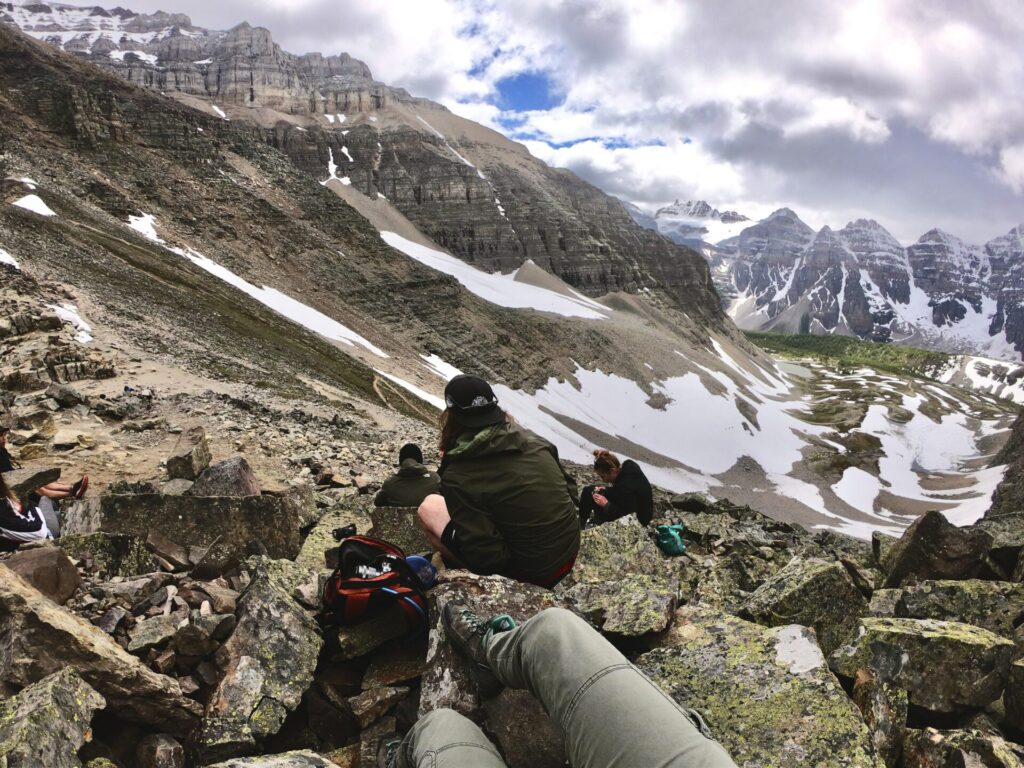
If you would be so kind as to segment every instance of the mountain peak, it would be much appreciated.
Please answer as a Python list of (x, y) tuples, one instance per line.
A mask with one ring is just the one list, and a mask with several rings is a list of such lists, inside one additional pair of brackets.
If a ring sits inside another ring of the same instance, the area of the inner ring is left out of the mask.
[(801, 221), (798, 215), (791, 209), (787, 207), (783, 207), (771, 213), (766, 220), (770, 220), (778, 218), (786, 218), (793, 219), (797, 221)]

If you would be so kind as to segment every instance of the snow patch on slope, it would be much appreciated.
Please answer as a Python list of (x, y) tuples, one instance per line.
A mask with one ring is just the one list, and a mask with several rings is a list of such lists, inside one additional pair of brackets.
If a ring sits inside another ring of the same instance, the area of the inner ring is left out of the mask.
[(421, 245), (392, 232), (384, 231), (380, 235), (387, 244), (426, 266), (454, 277), (469, 291), (490, 302), (500, 306), (549, 312), (563, 316), (599, 320), (608, 319), (610, 311), (591, 301), (581, 297), (562, 294), (551, 290), (515, 280), (515, 273), (509, 275), (487, 273), (472, 266), (449, 254)]
[(387, 354), (359, 334), (319, 311), (277, 290), (267, 286), (257, 287), (224, 267), (191, 248), (170, 247), (156, 234), (156, 218), (149, 214), (129, 217), (129, 226), (150, 240), (163, 246), (169, 251), (185, 258), (212, 275), (229, 284), (288, 319), (328, 339), (352, 346), (357, 345), (382, 358), (389, 358)]

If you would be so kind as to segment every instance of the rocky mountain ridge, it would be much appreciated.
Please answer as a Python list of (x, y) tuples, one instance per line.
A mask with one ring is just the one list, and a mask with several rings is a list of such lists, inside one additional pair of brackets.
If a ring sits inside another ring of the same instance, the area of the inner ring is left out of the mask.
[[(939, 229), (933, 229), (905, 248), (875, 220), (859, 219), (836, 231), (827, 226), (816, 232), (793, 211), (783, 207), (757, 223), (740, 223), (738, 232), (724, 237), (699, 228), (684, 231), (655, 218), (655, 228), (672, 238), (682, 231), (681, 239), (703, 251), (712, 265), (716, 284), (736, 324), (748, 330), (847, 334), (878, 341), (888, 341), (944, 351), (981, 355), (1019, 362), (1024, 350), (1024, 306), (1021, 301), (1024, 260), (1024, 224), (984, 244), (975, 246)], [(689, 203), (672, 208), (716, 222), (716, 211), (705, 203)]]
[(717, 324), (722, 315), (711, 293), (711, 279), (699, 254), (667, 244), (634, 224), (620, 203), (568, 172), (552, 169), (530, 156), (526, 149), (433, 103), (373, 80), (368, 66), (348, 56), (293, 55), (281, 50), (267, 30), (242, 24), (224, 33), (197, 28), (181, 14), (139, 14), (20, 2), (0, 5), (0, 21), (113, 71), (136, 85), (168, 95), (207, 113), (235, 121), (290, 157), (301, 170), (346, 192), (361, 191), (363, 212), (384, 198), (432, 240), (468, 262), (490, 271), (511, 272), (530, 260), (591, 297), (614, 291), (665, 291), (676, 304)]

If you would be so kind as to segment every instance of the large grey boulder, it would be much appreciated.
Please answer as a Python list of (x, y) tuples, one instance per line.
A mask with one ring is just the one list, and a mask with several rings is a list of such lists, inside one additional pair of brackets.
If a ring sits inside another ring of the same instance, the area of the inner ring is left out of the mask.
[(145, 541), (151, 529), (156, 530), (166, 539), (180, 546), (207, 551), (204, 560), (220, 562), (244, 559), (250, 544), (257, 543), (273, 558), (295, 558), (300, 548), (300, 523), (298, 510), (279, 496), (262, 496), (197, 498), (190, 496), (169, 496), (158, 494), (123, 494), (92, 497), (75, 505), (65, 519), (65, 534), (86, 534), (100, 532), (131, 535)]
[(663, 631), (669, 624), (679, 596), (678, 565), (664, 557), (650, 538), (645, 528), (632, 516), (613, 522), (582, 531), (580, 548), (574, 568), (556, 588), (556, 592), (578, 613), (605, 633), (625, 637), (635, 637)]
[(81, 587), (81, 579), (77, 569), (62, 549), (52, 545), (45, 545), (22, 549), (3, 561), (5, 565), (57, 604), (62, 605)]
[(55, 482), (60, 478), (61, 470), (55, 467), (49, 467), (41, 469), (19, 469), (4, 474), (5, 482), (18, 498), (24, 500), (37, 489), (47, 484)]
[(260, 485), (245, 458), (237, 455), (226, 460), (210, 466), (201, 473), (189, 492), (190, 496), (209, 497), (242, 497), (260, 495)]
[(171, 454), (166, 461), (167, 477), (172, 480), (179, 480), (194, 481), (209, 466), (211, 459), (211, 454), (204, 429), (200, 426), (189, 429), (180, 435)]
[(123, 719), (154, 726), (177, 736), (185, 736), (198, 722), (201, 710), (198, 704), (184, 696), (176, 680), (153, 672), (111, 640), (104, 632), (50, 601), (4, 566), (0, 565), (0, 681), (24, 687), (67, 667), (73, 668), (106, 699), (109, 709)]
[(636, 664), (683, 707), (696, 709), (705, 717), (715, 738), (722, 743), (738, 766), (746, 768), (882, 768), (861, 715), (828, 668), (812, 631), (797, 625), (767, 628), (716, 610), (698, 606), (679, 608), (675, 623), (659, 647), (640, 656)]
[(288, 563), (289, 568), (278, 568), (274, 562), (258, 557), (250, 584), (239, 598), (237, 609), (238, 625), (218, 652), (218, 660), (227, 671), (210, 698), (201, 730), (196, 740), (197, 753), (207, 762), (253, 754), (266, 738), (277, 733), (289, 712), (297, 707), (312, 682), (322, 642), (316, 622), (292, 597), (294, 564)]
[(388, 541), (398, 546), (408, 555), (433, 552), (433, 548), (419, 523), (416, 507), (375, 507), (368, 512), (373, 523), (369, 535)]
[(908, 527), (901, 538), (890, 547), (881, 564), (886, 576), (883, 586), (889, 588), (925, 580), (973, 578), (981, 572), (984, 564), (984, 557), (992, 546), (992, 536), (979, 528), (960, 528), (950, 523), (942, 513), (933, 511), (923, 515)]
[(866, 612), (867, 603), (841, 562), (798, 558), (791, 560), (784, 568), (755, 590), (742, 605), (741, 615), (768, 626), (795, 624), (814, 627), (819, 645), (826, 655), (852, 638), (859, 617)]
[(857, 636), (851, 644), (835, 651), (830, 658), (831, 667), (839, 674), (852, 678), (859, 669), (869, 669), (885, 681), (907, 690), (910, 703), (936, 712), (952, 712), (986, 705), (999, 697), (1005, 687), (1014, 650), (1014, 643), (987, 630), (963, 623), (924, 619), (876, 618), (861, 618)]
[(1013, 638), (1015, 629), (1024, 615), (1024, 584), (1018, 583), (970, 579), (925, 581), (915, 585), (905, 587), (900, 591), (893, 616), (910, 618), (928, 618), (961, 622), (981, 627), (1007, 638)]
[(1018, 659), (1012, 663), (1003, 697), (1007, 721), (1015, 728), (1019, 730), (1024, 730), (1024, 659)]
[(77, 753), (84, 743), (91, 739), (91, 723), (93, 712), (106, 706), (103, 697), (87, 684), (73, 668), (65, 668), (31, 685), (7, 700), (0, 700), (0, 766), (7, 768), (77, 768), (81, 766)]

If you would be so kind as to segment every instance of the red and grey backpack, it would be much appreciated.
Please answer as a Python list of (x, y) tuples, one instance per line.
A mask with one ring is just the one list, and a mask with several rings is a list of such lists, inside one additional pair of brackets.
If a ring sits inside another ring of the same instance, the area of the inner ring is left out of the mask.
[(352, 624), (396, 603), (405, 613), (410, 629), (424, 628), (427, 624), (428, 603), (424, 587), (418, 575), (406, 561), (404, 551), (389, 542), (366, 536), (352, 535), (342, 539), (338, 548), (337, 566), (325, 584), (322, 596), (323, 610), (322, 621), (327, 624)]

